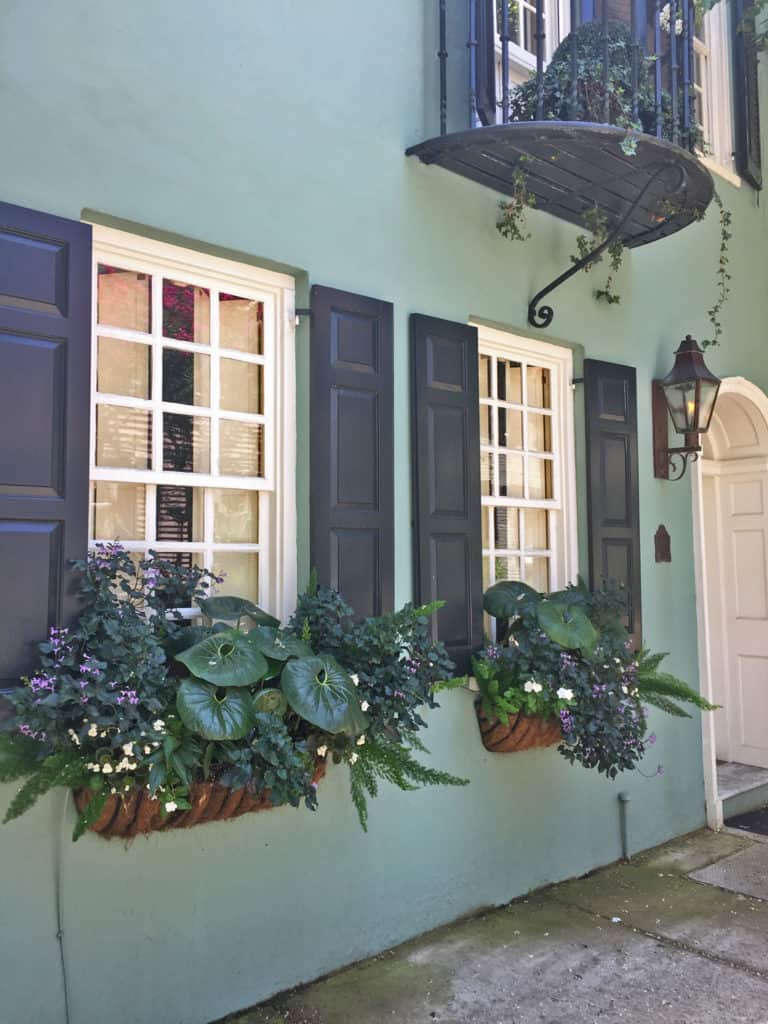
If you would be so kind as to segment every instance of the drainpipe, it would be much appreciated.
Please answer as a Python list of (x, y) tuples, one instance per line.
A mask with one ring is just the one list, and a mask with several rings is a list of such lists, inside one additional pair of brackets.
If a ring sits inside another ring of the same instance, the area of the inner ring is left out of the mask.
[(622, 855), (623, 861), (629, 861), (630, 859), (628, 836), (628, 805), (630, 801), (630, 796), (625, 790), (618, 794), (620, 821), (620, 828)]

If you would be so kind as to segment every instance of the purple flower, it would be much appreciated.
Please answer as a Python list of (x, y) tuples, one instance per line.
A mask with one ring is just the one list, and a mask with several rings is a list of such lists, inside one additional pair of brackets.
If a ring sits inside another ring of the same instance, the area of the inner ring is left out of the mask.
[(151, 567), (144, 572), (144, 584), (149, 589), (154, 589), (161, 578), (161, 574), (159, 570)]
[(116, 700), (118, 704), (128, 703), (132, 705), (136, 705), (139, 703), (139, 699), (135, 690), (131, 689), (121, 689), (119, 694)]
[(657, 740), (655, 733), (651, 733), (646, 737), (645, 742), (646, 746), (651, 746), (655, 744)]
[(561, 722), (561, 726), (564, 732), (568, 733), (572, 731), (574, 726), (574, 721), (573, 717), (567, 709), (560, 709), (559, 715)]
[(486, 658), (493, 661), (499, 659), (499, 651), (497, 647), (493, 644), (489, 644), (486, 648), (484, 653)]
[(52, 677), (45, 675), (41, 675), (39, 676), (35, 676), (30, 679), (30, 686), (33, 693), (50, 693), (54, 691), (55, 685), (54, 679)]
[(656, 774), (660, 776), (664, 774), (664, 769), (663, 767), (660, 763), (657, 768)]

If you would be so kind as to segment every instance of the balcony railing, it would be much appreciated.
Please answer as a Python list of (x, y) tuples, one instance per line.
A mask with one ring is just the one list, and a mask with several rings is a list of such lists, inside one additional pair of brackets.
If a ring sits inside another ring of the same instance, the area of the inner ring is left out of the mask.
[[(518, 85), (510, 75), (517, 51), (512, 41), (513, 19), (521, 15), (521, 0), (467, 0), (468, 87), (468, 128), (450, 131), (457, 118), (448, 103), (451, 65), (467, 59), (448, 46), (447, 0), (437, 0), (440, 134), (410, 148), (408, 153), (508, 195), (515, 195), (521, 175), (538, 208), (580, 227), (596, 205), (610, 226), (611, 240), (619, 237), (628, 248), (645, 244), (670, 234), (701, 218), (713, 195), (713, 180), (696, 155), (703, 145), (697, 115), (697, 92), (695, 78), (695, 9), (691, 0), (570, 0), (570, 30), (545, 65), (547, 0), (524, 0), (529, 20), (527, 37), (535, 51), (535, 71)], [(532, 300), (529, 320), (537, 326), (547, 326), (552, 317), (548, 306), (536, 313), (536, 301), (580, 268), (577, 264)]]

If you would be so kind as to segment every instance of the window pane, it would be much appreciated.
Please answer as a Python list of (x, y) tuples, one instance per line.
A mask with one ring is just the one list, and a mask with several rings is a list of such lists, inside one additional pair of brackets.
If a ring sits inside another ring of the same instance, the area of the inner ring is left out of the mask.
[(151, 398), (151, 349), (149, 345), (103, 337), (98, 338), (97, 371), (97, 390), (102, 393), (116, 394), (145, 399)]
[(546, 510), (538, 509), (528, 509), (523, 512), (525, 519), (525, 550), (547, 550), (549, 546), (549, 539), (548, 526), (549, 514)]
[(263, 366), (256, 364), (222, 358), (220, 362), (220, 378), (221, 384), (220, 407), (230, 411), (252, 413), (263, 413)]
[(480, 408), (480, 438), (481, 444), (486, 444), (490, 445), (492, 442), (492, 431), (491, 429), (492, 407), (483, 405)]
[(257, 543), (259, 539), (259, 492), (253, 491), (220, 489), (213, 491), (214, 509), (214, 541), (218, 543)]
[(525, 582), (537, 590), (544, 592), (550, 591), (549, 568), (549, 558), (543, 557), (525, 557)]
[(529, 457), (528, 465), (529, 499), (548, 499), (553, 497), (552, 470), (552, 461)]
[(129, 468), (143, 470), (151, 467), (151, 419), (149, 411), (99, 404), (96, 410), (96, 465), (103, 467)]
[(115, 540), (126, 541), (143, 540), (145, 536), (146, 490), (143, 485), (99, 481), (94, 484), (92, 490), (93, 518), (93, 537), (98, 540)]
[(221, 293), (219, 298), (220, 346), (254, 354), (263, 354), (263, 303), (256, 300), (245, 299), (229, 294)]
[(159, 543), (177, 542), (200, 542), (204, 540), (203, 527), (203, 517), (204, 497), (202, 488), (162, 485), (157, 487), (156, 514), (156, 538)]
[(485, 496), (489, 496), (493, 494), (493, 487), (494, 483), (493, 472), (493, 457), (491, 453), (487, 452), (481, 452), (481, 494)]
[(258, 553), (226, 552), (218, 551), (214, 553), (214, 571), (218, 574), (225, 576), (224, 582), (216, 588), (216, 595), (230, 595), (244, 597), (256, 602), (259, 596), (258, 587)]
[(497, 374), (498, 400), (518, 404), (522, 403), (522, 369), (520, 363), (508, 361), (503, 359), (497, 359)]
[(170, 562), (182, 568), (189, 569), (195, 566), (202, 568), (207, 568), (202, 564), (204, 560), (202, 552), (178, 552), (159, 550), (155, 552), (158, 560)]
[(147, 333), (151, 331), (151, 279), (150, 275), (99, 264), (97, 279), (97, 318), (99, 324), (130, 329)]
[(527, 405), (541, 408), (551, 408), (551, 396), (550, 373), (548, 369), (532, 366), (527, 366)]
[(210, 406), (210, 358), (206, 355), (165, 348), (163, 352), (163, 370), (162, 393), (163, 401), (187, 405)]
[(518, 557), (512, 556), (497, 556), (494, 560), (496, 581), (507, 580), (520, 580), (520, 561)]
[(220, 420), (220, 473), (224, 475), (251, 476), (264, 476), (264, 449), (263, 426), (259, 424), (247, 424), (230, 420)]
[(527, 444), (528, 450), (551, 452), (552, 448), (551, 427), (551, 417), (545, 414), (531, 413), (528, 416), (528, 427)]
[(489, 356), (481, 355), (479, 361), (480, 365), (479, 374), (479, 381), (480, 397), (491, 398), (491, 385), (492, 361)]
[(486, 590), (491, 584), (490, 568), (491, 562), (491, 558), (487, 556), (482, 558), (483, 578), (483, 590)]
[(209, 473), (210, 469), (210, 421), (206, 418), (180, 414), (164, 413), (163, 418), (163, 469), (167, 471)]
[(173, 339), (208, 344), (210, 340), (210, 299), (209, 290), (181, 282), (163, 279), (163, 336)]
[(519, 549), (519, 512), (515, 509), (498, 507), (493, 510), (494, 518), (494, 543), (496, 548), (503, 549)]
[(523, 457), (518, 455), (499, 455), (499, 497), (523, 497), (524, 492), (523, 477)]
[(498, 408), (498, 443), (500, 447), (523, 449), (523, 427), (522, 412)]

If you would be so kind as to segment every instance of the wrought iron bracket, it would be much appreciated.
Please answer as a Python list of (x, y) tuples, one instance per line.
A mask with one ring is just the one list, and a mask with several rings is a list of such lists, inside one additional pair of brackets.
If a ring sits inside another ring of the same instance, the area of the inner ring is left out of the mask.
[[(681, 479), (685, 475), (689, 462), (696, 462), (699, 458), (701, 451), (700, 447), (692, 448), (683, 447), (679, 448), (671, 448), (666, 450), (668, 470), (667, 480), (674, 481)], [(676, 463), (679, 465), (679, 469), (675, 470)]]
[(545, 328), (550, 326), (554, 317), (554, 309), (548, 304), (540, 305), (541, 300), (602, 255), (616, 239), (620, 237), (626, 225), (650, 188), (662, 174), (668, 171), (677, 172), (679, 184), (671, 192), (678, 192), (684, 182), (684, 174), (679, 166), (663, 162), (647, 180), (634, 199), (608, 233), (603, 241), (585, 256), (574, 262), (569, 268), (533, 296), (528, 305), (528, 322), (532, 327)]

